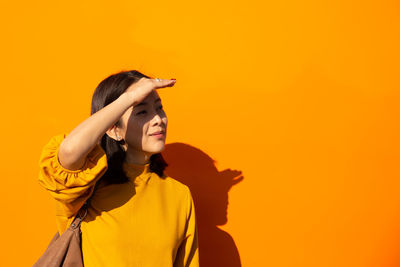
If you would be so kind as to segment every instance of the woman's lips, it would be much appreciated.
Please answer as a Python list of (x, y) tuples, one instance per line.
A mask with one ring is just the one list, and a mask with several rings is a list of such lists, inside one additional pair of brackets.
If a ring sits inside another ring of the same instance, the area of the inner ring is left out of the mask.
[(156, 134), (150, 135), (155, 137), (157, 138), (161, 138), (164, 137), (164, 134), (162, 133), (158, 133), (160, 134)]

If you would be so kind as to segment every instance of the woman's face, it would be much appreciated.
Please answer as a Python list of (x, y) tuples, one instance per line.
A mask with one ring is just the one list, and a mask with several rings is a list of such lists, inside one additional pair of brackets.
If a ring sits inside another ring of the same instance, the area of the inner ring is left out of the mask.
[[(164, 149), (166, 137), (167, 121), (167, 117), (163, 109), (161, 101), (157, 92), (153, 90), (143, 101), (135, 106), (131, 107), (125, 112), (121, 118), (122, 125), (120, 125), (120, 135), (125, 141), (126, 161), (141, 164), (147, 162), (152, 154), (160, 153)], [(153, 135), (157, 132), (161, 132), (161, 135)]]

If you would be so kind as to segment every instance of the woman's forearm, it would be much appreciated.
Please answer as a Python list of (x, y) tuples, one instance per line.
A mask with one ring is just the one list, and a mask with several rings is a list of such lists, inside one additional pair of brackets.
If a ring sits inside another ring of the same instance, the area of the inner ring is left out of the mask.
[(74, 170), (81, 168), (85, 161), (88, 154), (99, 142), (108, 129), (113, 126), (130, 107), (134, 105), (134, 102), (129, 94), (123, 93), (120, 97), (95, 113), (81, 123), (69, 133), (63, 141), (60, 146), (58, 155), (60, 164), (67, 169)]

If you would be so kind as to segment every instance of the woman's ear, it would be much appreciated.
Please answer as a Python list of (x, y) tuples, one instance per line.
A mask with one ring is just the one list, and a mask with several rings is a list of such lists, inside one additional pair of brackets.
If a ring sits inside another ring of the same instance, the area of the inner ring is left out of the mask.
[(115, 124), (107, 130), (106, 133), (108, 136), (116, 141), (120, 141), (122, 138), (118, 133), (118, 129)]

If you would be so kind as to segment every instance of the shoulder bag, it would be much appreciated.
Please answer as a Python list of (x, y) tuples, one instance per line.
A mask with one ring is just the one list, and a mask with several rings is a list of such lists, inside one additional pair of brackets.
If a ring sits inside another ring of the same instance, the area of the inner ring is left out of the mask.
[(83, 267), (83, 260), (81, 246), (81, 235), (80, 224), (87, 214), (88, 202), (86, 202), (81, 208), (69, 228), (63, 232), (61, 237), (58, 232), (53, 237), (44, 253), (33, 266), (34, 267)]

